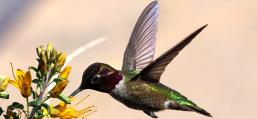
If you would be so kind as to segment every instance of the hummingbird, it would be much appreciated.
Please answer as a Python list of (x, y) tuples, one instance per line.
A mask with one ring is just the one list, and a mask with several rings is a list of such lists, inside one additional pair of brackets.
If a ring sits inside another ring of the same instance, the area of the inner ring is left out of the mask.
[(84, 71), (81, 84), (70, 96), (70, 97), (74, 96), (78, 93), (86, 89), (90, 89), (101, 92), (105, 93), (110, 94), (113, 98), (122, 103), (129, 108), (142, 111), (153, 118), (159, 118), (155, 113), (156, 112), (164, 110), (172, 110), (191, 111), (199, 113), (203, 115), (211, 117), (211, 114), (206, 111), (187, 98), (177, 91), (164, 85), (160, 81), (161, 76), (168, 64), (178, 55), (180, 51), (194, 39), (207, 25), (203, 26), (192, 33), (183, 40), (163, 54), (159, 57), (153, 61), (155, 51), (156, 37), (158, 20), (159, 12), (159, 5), (157, 1), (153, 1), (147, 6), (141, 14), (134, 28), (128, 44), (124, 54), (122, 69), (118, 70), (109, 65), (105, 63), (101, 63), (97, 62), (92, 64)]

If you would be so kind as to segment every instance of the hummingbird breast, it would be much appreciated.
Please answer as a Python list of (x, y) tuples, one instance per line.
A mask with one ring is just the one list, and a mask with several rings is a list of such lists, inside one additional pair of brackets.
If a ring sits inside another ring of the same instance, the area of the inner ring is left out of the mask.
[(151, 90), (151, 86), (147, 83), (143, 81), (137, 80), (139, 81), (125, 81), (123, 80), (119, 82), (119, 83), (111, 93), (110, 93), (113, 98), (114, 98), (128, 107), (133, 109), (149, 111), (158, 111), (163, 110), (167, 107), (165, 107), (165, 102), (167, 102), (167, 98), (166, 96), (159, 93)]

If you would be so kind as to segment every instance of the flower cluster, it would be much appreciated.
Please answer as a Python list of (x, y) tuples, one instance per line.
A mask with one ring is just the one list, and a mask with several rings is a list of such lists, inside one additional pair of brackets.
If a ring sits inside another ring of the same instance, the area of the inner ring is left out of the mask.
[[(71, 66), (64, 66), (66, 59), (66, 54), (57, 51), (52, 45), (53, 44), (48, 44), (45, 49), (42, 45), (36, 49), (38, 58), (37, 59), (38, 63), (37, 67), (30, 66), (26, 72), (20, 69), (17, 69), (15, 74), (11, 63), (12, 71), (14, 79), (10, 79), (9, 77), (5, 76), (0, 76), (0, 98), (5, 99), (9, 99), (9, 95), (6, 90), (9, 84), (11, 84), (19, 90), (23, 98), (25, 98), (27, 103), (26, 108), (24, 105), (17, 102), (14, 102), (6, 108), (6, 115), (2, 115), (7, 119), (18, 119), (24, 117), (28, 119), (40, 119), (46, 117), (58, 117), (62, 119), (69, 119), (74, 118), (83, 117), (91, 112), (91, 107), (87, 107), (83, 109), (79, 110), (75, 109), (73, 106), (69, 106), (72, 100), (71, 98), (63, 94), (62, 93), (65, 88), (69, 82), (68, 78), (71, 70)], [(62, 102), (56, 106), (52, 106), (45, 102), (51, 98), (57, 98)], [(0, 116), (3, 114), (4, 110), (0, 107)], [(35, 78), (32, 77), (31, 72), (35, 72)], [(53, 88), (50, 87), (54, 84)]]

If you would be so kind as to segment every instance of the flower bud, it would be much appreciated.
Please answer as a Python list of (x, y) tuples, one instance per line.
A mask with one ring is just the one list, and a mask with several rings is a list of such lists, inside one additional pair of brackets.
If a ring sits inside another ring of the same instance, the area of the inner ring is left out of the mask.
[(53, 47), (54, 46), (50, 43), (48, 43), (47, 46), (47, 51), (50, 52), (52, 51)]
[(8, 85), (9, 79), (11, 78), (4, 76), (0, 76), (0, 92), (5, 91)]
[(47, 43), (46, 54), (46, 59), (49, 61), (51, 57), (51, 53), (53, 49), (53, 47), (51, 43), (49, 43), (48, 45)]
[(37, 47), (39, 48), (36, 48), (37, 54), (39, 56), (39, 58), (42, 53), (43, 49), (41, 47)]
[(53, 89), (49, 92), (51, 97), (56, 98), (60, 95), (63, 90), (64, 90), (68, 83), (68, 80), (63, 80), (59, 82), (58, 82)]
[(23, 79), (18, 80), (22, 83), (21, 84), (20, 88), (22, 96), (26, 98), (30, 96), (31, 94), (31, 87), (32, 79), (30, 71), (27, 71), (23, 77), (21, 78)]
[(58, 54), (58, 58), (56, 63), (55, 66), (57, 71), (60, 71), (64, 64), (66, 60), (66, 53), (60, 53), (62, 54)]
[(71, 67), (72, 66), (68, 66), (66, 67), (60, 72), (59, 77), (60, 78), (64, 79), (68, 79), (69, 73), (70, 75)]

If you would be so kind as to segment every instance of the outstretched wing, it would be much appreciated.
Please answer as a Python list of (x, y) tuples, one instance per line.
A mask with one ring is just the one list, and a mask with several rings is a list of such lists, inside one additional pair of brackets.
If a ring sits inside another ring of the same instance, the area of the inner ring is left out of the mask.
[(178, 55), (180, 51), (194, 39), (207, 25), (204, 26), (198, 29), (183, 40), (172, 48), (170, 49), (158, 58), (145, 68), (136, 76), (131, 80), (135, 80), (139, 79), (138, 77), (140, 76), (140, 79), (146, 81), (151, 82), (158, 83), (162, 73), (163, 73), (167, 65)]
[(122, 70), (122, 72), (126, 73), (132, 70), (136, 70), (140, 71), (152, 62), (153, 60), (154, 55), (155, 51), (155, 47), (157, 28), (157, 20), (159, 13), (159, 6), (157, 1), (154, 1), (148, 5), (140, 16), (135, 26), (133, 31), (126, 49), (124, 55)]

